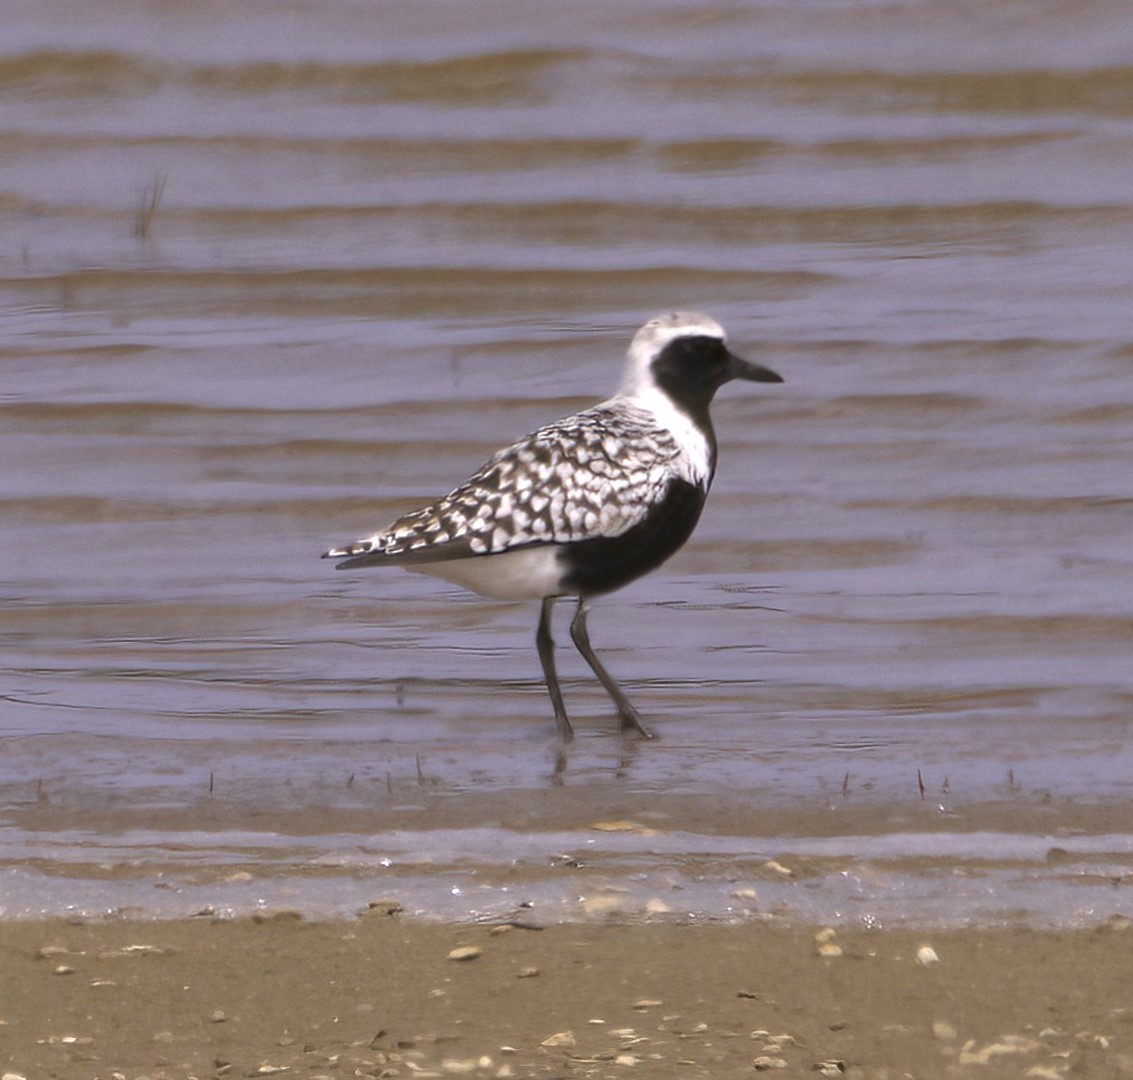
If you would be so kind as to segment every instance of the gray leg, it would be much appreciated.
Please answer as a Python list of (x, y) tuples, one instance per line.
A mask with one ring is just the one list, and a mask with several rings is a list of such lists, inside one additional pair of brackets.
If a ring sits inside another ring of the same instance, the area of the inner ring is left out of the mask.
[(554, 644), (551, 633), (551, 620), (554, 597), (545, 597), (542, 602), (541, 613), (536, 635), (537, 650), (542, 667), (547, 688), (550, 695), (561, 741), (565, 743), (573, 740), (573, 731), (566, 713), (556, 671), (554, 657)]
[(641, 717), (617, 684), (601, 663), (591, 647), (586, 623), (587, 611), (584, 599), (580, 597), (576, 613), (571, 624), (571, 636), (576, 647), (593, 671), (617, 707), (622, 732), (635, 731), (645, 738), (655, 738), (654, 733), (642, 722)]

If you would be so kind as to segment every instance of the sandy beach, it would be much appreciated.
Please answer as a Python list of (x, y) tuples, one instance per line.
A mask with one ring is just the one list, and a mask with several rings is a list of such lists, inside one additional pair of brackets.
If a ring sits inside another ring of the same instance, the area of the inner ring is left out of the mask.
[(6, 1077), (135, 1078), (296, 1075), (311, 1077), (699, 1077), (828, 1075), (875, 1080), (903, 1077), (1121, 1077), (1133, 1075), (1133, 1014), (1129, 996), (1133, 943), (1128, 921), (1116, 918), (1093, 930), (824, 931), (823, 927), (656, 923), (466, 926), (406, 920), (393, 903), (379, 904), (356, 921), (308, 922), (290, 911), (226, 920), (205, 917), (176, 921), (7, 921), (0, 926), (0, 1053)]

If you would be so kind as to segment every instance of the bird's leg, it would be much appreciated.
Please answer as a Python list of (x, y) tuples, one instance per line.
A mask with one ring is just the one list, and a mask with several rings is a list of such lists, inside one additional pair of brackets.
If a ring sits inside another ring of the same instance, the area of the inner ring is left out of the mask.
[(541, 613), (536, 635), (536, 645), (543, 671), (546, 685), (551, 698), (560, 738), (563, 743), (572, 741), (574, 736), (570, 722), (567, 716), (556, 672), (554, 656), (554, 644), (551, 632), (551, 621), (554, 597), (545, 597), (542, 602)]
[(644, 738), (654, 738), (655, 734), (645, 725), (637, 711), (599, 660), (592, 648), (589, 639), (586, 621), (587, 609), (584, 598), (580, 597), (576, 613), (571, 624), (571, 637), (577, 649), (589, 665), (617, 707), (622, 732), (635, 731)]

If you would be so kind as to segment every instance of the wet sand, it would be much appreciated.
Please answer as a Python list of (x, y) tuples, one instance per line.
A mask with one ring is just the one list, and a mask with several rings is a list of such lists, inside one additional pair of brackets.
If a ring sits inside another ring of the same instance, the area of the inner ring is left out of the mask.
[[(1093, 930), (837, 930), (798, 926), (654, 923), (476, 926), (414, 921), (380, 903), (356, 921), (308, 922), (288, 911), (246, 919), (145, 922), (8, 921), (0, 924), (0, 1055), (8, 1076), (65, 1078), (254, 1076), (287, 1073), (313, 1077), (426, 1076), (538, 1077), (819, 1075), (867, 1078), (1133, 1076), (1133, 1017), (1128, 994), (1133, 951), (1129, 920), (1116, 918)], [(479, 950), (472, 959), (453, 959), (453, 949)]]

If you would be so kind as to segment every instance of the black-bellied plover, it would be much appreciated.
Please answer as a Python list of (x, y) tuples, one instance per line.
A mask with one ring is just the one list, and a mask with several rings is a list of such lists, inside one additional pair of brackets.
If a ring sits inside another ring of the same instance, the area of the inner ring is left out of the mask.
[(651, 318), (631, 340), (621, 389), (611, 399), (541, 428), (498, 453), (464, 483), (434, 504), (405, 514), (374, 535), (326, 552), (324, 557), (340, 559), (337, 570), (386, 565), (431, 574), (492, 598), (542, 600), (536, 645), (562, 741), (574, 738), (555, 669), (551, 622), (554, 599), (567, 595), (579, 598), (570, 631), (573, 642), (615, 704), (623, 731), (653, 737), (633, 705), (594, 653), (587, 632), (587, 599), (615, 590), (662, 564), (688, 540), (699, 518), (716, 468), (717, 446), (708, 408), (718, 388), (732, 379), (777, 383), (783, 379), (770, 369), (741, 359), (728, 349), (724, 329), (711, 318), (695, 312), (678, 312)]

